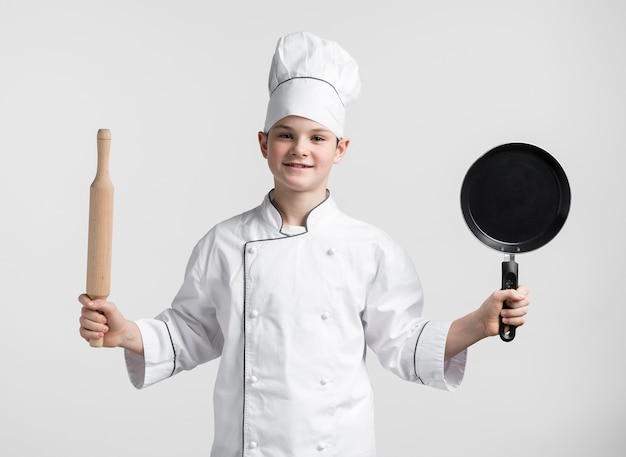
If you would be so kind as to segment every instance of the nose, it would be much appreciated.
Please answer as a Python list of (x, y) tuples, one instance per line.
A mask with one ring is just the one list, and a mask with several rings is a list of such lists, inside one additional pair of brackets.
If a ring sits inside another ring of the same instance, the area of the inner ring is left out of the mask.
[(291, 150), (291, 154), (293, 155), (302, 156), (307, 156), (308, 154), (308, 142), (306, 138), (307, 137), (302, 136), (301, 137), (297, 137), (295, 141)]

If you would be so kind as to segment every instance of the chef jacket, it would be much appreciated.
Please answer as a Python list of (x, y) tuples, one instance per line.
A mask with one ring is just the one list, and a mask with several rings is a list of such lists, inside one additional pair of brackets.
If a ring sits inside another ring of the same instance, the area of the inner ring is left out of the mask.
[(365, 366), (366, 345), (375, 352), (382, 366), (404, 379), (442, 389), (454, 390), (462, 381), (466, 358), (465, 351), (444, 363), (444, 353), (449, 322), (429, 320), (421, 316), (423, 304), (422, 287), (408, 254), (383, 231), (341, 213), (329, 193), (327, 199), (309, 213), (303, 233), (290, 236), (268, 193), (260, 206), (216, 225), (196, 244), (187, 267), (184, 281), (170, 308), (153, 318), (137, 321), (144, 343), (144, 356), (125, 351), (130, 380), (139, 389), (221, 356), (214, 391), (215, 428), (212, 457), (304, 457), (310, 456), (375, 457), (375, 446), (372, 387)]

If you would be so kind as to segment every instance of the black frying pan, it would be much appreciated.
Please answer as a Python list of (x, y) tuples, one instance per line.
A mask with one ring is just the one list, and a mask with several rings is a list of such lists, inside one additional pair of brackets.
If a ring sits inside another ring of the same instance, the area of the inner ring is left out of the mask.
[[(571, 197), (569, 184), (565, 173), (555, 158), (539, 147), (524, 143), (508, 143), (494, 148), (483, 155), (470, 167), (463, 181), (461, 192), (461, 206), (466, 223), (475, 236), (484, 244), (506, 254), (502, 266), (502, 289), (518, 288), (518, 265), (515, 261), (515, 254), (533, 250), (546, 244), (560, 231), (568, 215)], [(512, 341), (515, 336), (515, 326), (505, 326), (500, 320), (500, 336), (503, 341)]]

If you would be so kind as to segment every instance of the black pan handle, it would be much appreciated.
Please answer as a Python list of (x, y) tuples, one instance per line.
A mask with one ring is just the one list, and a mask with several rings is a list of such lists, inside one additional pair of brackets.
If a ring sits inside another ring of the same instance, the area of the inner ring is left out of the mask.
[[(518, 285), (518, 265), (514, 259), (514, 255), (507, 255), (502, 263), (502, 290), (511, 289), (517, 289)], [(516, 326), (508, 325), (503, 324), (501, 315), (500, 318), (500, 337), (503, 341), (508, 342), (512, 341), (515, 337), (516, 330)], [(502, 308), (508, 308), (505, 302)]]

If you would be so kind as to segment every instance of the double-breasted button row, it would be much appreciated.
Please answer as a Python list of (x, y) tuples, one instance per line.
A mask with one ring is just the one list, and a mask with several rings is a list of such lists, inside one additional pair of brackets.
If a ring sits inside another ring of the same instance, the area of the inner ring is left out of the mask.
[[(248, 383), (251, 389), (257, 388), (252, 386), (256, 385), (261, 380), (255, 375), (250, 375), (248, 378)], [(259, 310), (255, 308), (248, 310), (248, 317), (251, 319), (258, 319), (261, 315)], [(331, 312), (325, 310), (318, 315), (321, 320), (326, 321), (332, 318)], [(256, 255), (259, 253), (259, 249), (255, 246), (249, 246), (245, 249), (248, 255)], [(328, 443), (321, 441), (316, 444), (316, 450), (321, 452), (326, 450), (328, 447)], [(251, 450), (263, 447), (257, 441), (251, 440), (248, 443), (248, 448)], [(318, 380), (321, 386), (327, 386), (333, 381), (327, 377), (322, 377)], [(337, 254), (337, 249), (331, 247), (326, 250), (326, 254), (329, 256), (333, 256)]]

